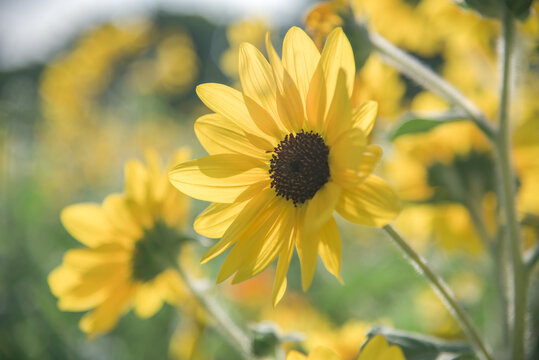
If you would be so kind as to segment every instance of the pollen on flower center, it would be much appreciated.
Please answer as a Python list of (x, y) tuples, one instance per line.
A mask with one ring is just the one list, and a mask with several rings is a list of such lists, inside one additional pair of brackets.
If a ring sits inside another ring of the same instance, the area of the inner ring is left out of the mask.
[(328, 161), (329, 149), (320, 135), (311, 131), (306, 132), (302, 131), (298, 133), (286, 135), (284, 139), (274, 148), (269, 171), (271, 180), (271, 187), (275, 189), (276, 194), (285, 198), (293, 201), (294, 205), (301, 204), (312, 198), (321, 187), (328, 181), (330, 174)]

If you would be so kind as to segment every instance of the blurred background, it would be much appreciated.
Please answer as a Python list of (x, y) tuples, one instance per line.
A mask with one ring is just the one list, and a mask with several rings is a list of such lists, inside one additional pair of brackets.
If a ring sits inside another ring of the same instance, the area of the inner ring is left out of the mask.
[[(63, 207), (81, 201), (101, 202), (108, 193), (123, 191), (123, 164), (131, 157), (141, 157), (147, 147), (153, 147), (165, 158), (182, 145), (191, 147), (194, 158), (205, 155), (193, 132), (195, 118), (208, 111), (195, 95), (195, 85), (212, 81), (238, 87), (237, 58), (239, 43), (247, 41), (262, 49), (267, 30), (279, 48), (285, 31), (292, 25), (302, 26), (313, 1), (175, 0), (79, 0), (0, 0), (0, 359), (230, 359), (231, 350), (211, 329), (199, 328), (197, 334), (170, 305), (146, 321), (127, 314), (112, 333), (89, 341), (78, 327), (81, 313), (60, 312), (47, 284), (47, 275), (60, 263), (65, 250), (80, 246), (61, 226), (58, 215)], [(374, 53), (358, 62), (356, 101), (377, 100), (381, 110), (374, 141), (383, 144), (386, 161), (378, 171), (397, 187), (407, 206), (396, 223), (451, 286), (488, 338), (499, 338), (495, 282), (490, 278), (491, 266), (465, 209), (450, 196), (430, 191), (445, 187), (436, 175), (451, 165), (468, 175), (470, 169), (481, 168), (481, 191), (477, 194), (486, 214), (493, 211), (491, 150), (467, 121), (416, 137), (403, 137), (392, 145), (387, 137), (399, 119), (411, 111), (445, 110), (447, 105), (381, 62)], [(276, 310), (266, 301), (272, 285), (272, 268), (242, 285), (219, 285), (235, 317), (249, 323), (274, 320), (283, 330), (306, 332), (307, 341), (295, 347), (311, 348), (316, 344), (327, 344), (347, 359), (353, 359), (370, 326), (377, 323), (452, 339), (463, 338), (458, 328), (425, 283), (393, 247), (381, 231), (339, 222), (343, 243), (343, 287), (320, 266), (308, 293), (301, 292), (298, 260), (294, 257), (289, 275), (289, 291)], [(475, 101), (491, 119), (497, 108), (496, 43), (500, 26), (447, 0), (356, 0), (354, 10), (390, 41), (419, 57)], [(538, 127), (539, 26), (536, 11), (521, 26), (519, 69), (528, 73), (517, 90), (516, 143), (522, 155), (518, 170), (523, 186), (538, 179), (527, 170), (537, 168), (537, 137), (531, 136)], [(224, 259), (223, 255), (200, 270), (212, 280)], [(194, 202), (193, 219), (207, 204)]]

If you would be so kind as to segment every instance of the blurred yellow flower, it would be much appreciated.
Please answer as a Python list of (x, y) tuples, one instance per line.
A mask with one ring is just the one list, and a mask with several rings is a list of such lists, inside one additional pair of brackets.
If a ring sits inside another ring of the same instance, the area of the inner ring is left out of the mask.
[[(410, 238), (419, 238), (419, 242), (424, 245), (427, 239), (434, 236), (444, 248), (450, 250), (454, 249), (461, 250), (477, 255), (482, 248), (481, 241), (476, 232), (475, 227), (466, 207), (466, 201), (477, 206), (477, 210), (484, 219), (488, 229), (493, 234), (496, 225), (492, 219), (496, 206), (496, 200), (493, 194), (495, 190), (493, 181), (494, 161), (489, 142), (480, 131), (471, 122), (461, 121), (442, 125), (428, 132), (403, 136), (394, 140), (395, 150), (393, 156), (387, 164), (386, 169), (400, 197), (412, 204), (404, 211), (396, 224)], [(415, 111), (443, 111), (446, 105), (432, 94), (424, 92), (415, 97), (412, 107)]]
[[(220, 66), (223, 73), (236, 82), (239, 78), (239, 59), (240, 45), (245, 42), (247, 42), (255, 46), (259, 50), (263, 50), (265, 36), (269, 29), (265, 21), (261, 19), (245, 19), (233, 23), (229, 25), (226, 31), (227, 40), (229, 45), (228, 49), (223, 52), (220, 59)], [(241, 87), (238, 83), (235, 87)]]
[[(389, 345), (386, 339), (381, 335), (376, 335), (370, 339), (361, 351), (357, 360), (406, 360), (402, 351), (397, 345)], [(308, 357), (296, 351), (292, 351), (287, 354), (287, 360), (341, 360), (342, 358), (330, 349), (323, 347), (318, 347), (311, 352)]]
[(155, 51), (155, 57), (145, 58), (137, 60), (130, 66), (130, 70), (128, 76), (131, 83), (142, 93), (149, 93), (155, 91), (162, 91), (177, 94), (182, 94), (192, 89), (194, 83), (198, 77), (199, 73), (199, 61), (193, 41), (187, 32), (182, 29), (175, 29), (174, 32), (166, 35), (157, 43)]
[(339, 232), (333, 216), (334, 209), (351, 222), (371, 226), (383, 226), (395, 218), (399, 209), (399, 199), (386, 182), (371, 173), (382, 154), (381, 147), (367, 144), (367, 137), (375, 121), (377, 104), (369, 101), (353, 109), (350, 98), (355, 76), (354, 60), (350, 44), (340, 27), (331, 33), (321, 54), (308, 36), (296, 26), (285, 35), (282, 62), (267, 36), (267, 50), (271, 63), (251, 44), (243, 44), (240, 49), (240, 77), (243, 93), (219, 84), (204, 84), (197, 88), (198, 95), (206, 105), (216, 113), (200, 117), (195, 125), (196, 136), (211, 156), (180, 164), (170, 172), (171, 182), (181, 191), (195, 198), (214, 203), (199, 216), (194, 225), (197, 232), (208, 237), (221, 238), (201, 259), (204, 263), (233, 246), (218, 275), (218, 283), (236, 273), (233, 282), (241, 282), (259, 273), (279, 256), (272, 302), (277, 303), (285, 293), (287, 271), (295, 245), (300, 259), (303, 288), (308, 289), (314, 275), (318, 253), (330, 272), (340, 279), (341, 245)]
[(327, 37), (335, 28), (343, 25), (343, 20), (340, 15), (340, 12), (346, 10), (347, 6), (347, 0), (331, 0), (333, 1), (320, 2), (309, 11), (306, 16), (305, 21), (306, 30), (312, 37), (314, 42), (321, 51)]
[[(81, 319), (80, 328), (92, 337), (110, 331), (116, 324), (121, 315), (133, 307), (137, 315), (144, 318), (150, 317), (161, 308), (163, 301), (175, 304), (186, 301), (187, 292), (178, 273), (170, 267), (177, 258), (189, 212), (188, 199), (179, 193), (170, 185), (157, 153), (150, 150), (147, 154), (147, 166), (134, 158), (125, 165), (125, 193), (108, 195), (102, 204), (84, 203), (69, 206), (62, 211), (61, 220), (67, 231), (85, 247), (68, 251), (64, 256), (63, 264), (51, 272), (48, 281), (53, 294), (59, 298), (58, 305), (62, 311), (83, 311), (94, 309)], [(184, 149), (176, 153), (170, 164), (187, 159), (188, 151)]]

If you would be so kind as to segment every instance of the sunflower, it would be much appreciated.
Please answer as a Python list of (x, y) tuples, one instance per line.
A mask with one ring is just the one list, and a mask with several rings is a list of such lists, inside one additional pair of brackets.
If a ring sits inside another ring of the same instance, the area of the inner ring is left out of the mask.
[[(395, 345), (389, 345), (386, 339), (381, 335), (376, 335), (370, 339), (362, 349), (357, 360), (405, 360), (405, 358), (401, 348)], [(308, 357), (296, 351), (292, 351), (287, 354), (287, 360), (341, 360), (341, 357), (331, 350), (324, 347), (318, 347), (311, 352)]]
[[(116, 324), (120, 316), (132, 307), (137, 315), (143, 318), (150, 317), (160, 309), (164, 301), (173, 304), (187, 301), (187, 291), (178, 273), (170, 267), (178, 255), (184, 226), (189, 212), (188, 199), (179, 193), (169, 184), (166, 173), (162, 170), (158, 155), (152, 151), (147, 151), (148, 166), (135, 159), (128, 161), (125, 167), (125, 193), (108, 195), (102, 204), (84, 203), (68, 206), (61, 212), (61, 220), (67, 231), (85, 247), (67, 251), (60, 266), (53, 270), (47, 279), (54, 295), (58, 297), (58, 307), (64, 311), (83, 311), (94, 309), (82, 318), (79, 324), (81, 329), (92, 337), (110, 331)], [(172, 159), (171, 164), (188, 159), (188, 150), (179, 150)]]
[(210, 156), (180, 164), (170, 172), (170, 180), (175, 187), (189, 196), (213, 203), (195, 220), (194, 229), (204, 236), (221, 239), (205, 253), (201, 261), (205, 263), (232, 247), (218, 275), (218, 283), (236, 273), (232, 283), (238, 283), (258, 274), (277, 258), (278, 262), (273, 292), (274, 306), (282, 297), (286, 288), (286, 276), (294, 246), (299, 256), (304, 291), (312, 281), (319, 253), (329, 272), (340, 279), (341, 243), (339, 232), (332, 214), (335, 210), (350, 222), (370, 226), (383, 226), (395, 218), (399, 208), (397, 195), (386, 182), (371, 173), (382, 155), (381, 147), (368, 144), (367, 137), (374, 123), (377, 109), (376, 102), (366, 102), (353, 109), (350, 98), (355, 76), (355, 66), (351, 45), (340, 27), (331, 32), (321, 54), (310, 38), (300, 28), (292, 27), (284, 37), (282, 62), (267, 35), (266, 46), (270, 64), (253, 45), (246, 43), (240, 47), (239, 71), (243, 92), (218, 84), (204, 84), (197, 87), (198, 96), (214, 113), (200, 117), (195, 124), (196, 135)]

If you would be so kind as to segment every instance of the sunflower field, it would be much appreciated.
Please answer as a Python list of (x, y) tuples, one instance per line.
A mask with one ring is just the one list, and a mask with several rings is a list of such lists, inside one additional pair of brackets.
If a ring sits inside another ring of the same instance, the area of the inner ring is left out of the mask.
[[(0, 359), (346, 360), (539, 360), (539, 1), (528, 0), (353, 0), (270, 2), (194, 0), (167, 1), (125, 0), (97, 16), (80, 2), (46, 0), (40, 2), (0, 3), (0, 82)], [(72, 19), (59, 13), (67, 8), (80, 9)]]

